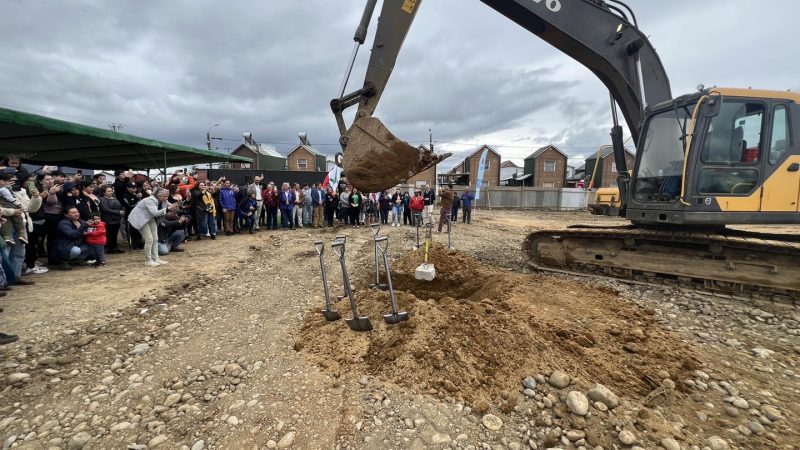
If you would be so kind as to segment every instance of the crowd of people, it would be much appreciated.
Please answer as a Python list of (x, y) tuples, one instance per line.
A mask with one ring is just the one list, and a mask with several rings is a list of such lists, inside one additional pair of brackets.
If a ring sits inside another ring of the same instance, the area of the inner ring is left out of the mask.
[[(358, 227), (376, 222), (394, 227), (414, 226), (419, 218), (431, 218), (436, 200), (436, 192), (430, 187), (410, 193), (397, 189), (393, 192), (364, 193), (344, 182), (337, 186), (307, 185), (266, 182), (258, 175), (248, 184), (239, 187), (223, 177), (215, 181), (195, 179), (191, 174), (178, 171), (162, 184), (130, 171), (115, 170), (113, 181), (100, 174), (86, 180), (80, 172), (70, 177), (58, 170), (42, 170), (32, 174), (25, 170), (18, 157), (11, 155), (0, 162), (0, 232), (4, 241), (0, 274), (0, 297), (6, 296), (13, 287), (34, 284), (30, 276), (47, 273), (50, 269), (71, 270), (77, 266), (101, 267), (108, 264), (107, 255), (143, 250), (145, 267), (154, 267), (169, 264), (162, 256), (185, 250), (180, 246), (188, 240), (216, 239), (218, 232), (228, 235), (280, 229), (287, 230), (310, 227)], [(474, 196), (469, 189), (459, 197), (449, 185), (440, 189), (439, 233), (446, 221), (457, 222), (459, 208), (463, 211), (462, 223), (470, 223)], [(16, 341), (18, 336), (0, 333), (0, 345)]]

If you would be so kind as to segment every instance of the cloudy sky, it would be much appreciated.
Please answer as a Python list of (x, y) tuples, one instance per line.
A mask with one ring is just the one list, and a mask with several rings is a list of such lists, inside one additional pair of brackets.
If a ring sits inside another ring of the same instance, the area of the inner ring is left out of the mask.
[[(211, 134), (224, 139), (214, 143), (221, 150), (239, 145), (242, 132), (252, 132), (255, 139), (285, 152), (297, 142), (297, 132), (304, 131), (319, 150), (331, 154), (338, 150), (336, 124), (327, 104), (338, 92), (353, 43), (352, 35), (363, 8), (363, 0), (192, 0), (107, 2), (100, 0), (1, 0), (3, 13), (0, 17), (0, 106), (105, 128), (116, 122), (128, 133), (204, 148), (206, 131), (217, 122)], [(606, 89), (585, 68), (476, 0), (426, 0), (422, 4), (376, 114), (397, 135), (413, 144), (426, 143), (431, 129), (438, 149), (455, 153), (442, 169), (447, 169), (480, 144), (493, 145), (505, 158), (519, 161), (541, 145), (555, 144), (569, 154), (574, 165), (607, 141), (611, 122)], [(667, 2), (629, 0), (642, 28), (659, 53), (669, 75), (674, 96), (690, 92), (699, 84), (800, 91), (800, 51), (797, 46), (800, 2), (793, 0), (674, 0)], [(360, 87), (374, 34), (371, 29), (367, 44), (363, 46), (347, 91)]]

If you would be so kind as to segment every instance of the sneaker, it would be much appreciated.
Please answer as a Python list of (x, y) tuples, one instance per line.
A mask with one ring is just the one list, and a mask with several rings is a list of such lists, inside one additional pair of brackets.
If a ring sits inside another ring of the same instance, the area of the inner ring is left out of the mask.
[(6, 334), (4, 333), (0, 333), (0, 345), (4, 345), (12, 343), (17, 341), (19, 336)]
[(6, 239), (5, 241), (6, 245), (11, 246), (15, 245), (16, 243), (15, 241), (10, 239)]
[(210, 234), (210, 238), (213, 240), (217, 239), (216, 238), (216, 234), (212, 234), (211, 236)]
[(89, 259), (87, 260), (86, 261), (87, 264), (92, 264), (96, 263), (96, 260), (92, 259)]
[(168, 263), (169, 262), (162, 260), (158, 259), (154, 261), (157, 265), (167, 265)]
[(72, 266), (68, 263), (62, 263), (60, 267), (61, 270), (72, 270)]
[(20, 279), (17, 279), (15, 284), (18, 285), (34, 285), (35, 283), (34, 281), (30, 281), (23, 278), (18, 278)]
[(144, 265), (147, 267), (156, 267), (160, 266), (160, 264), (154, 261), (149, 261), (149, 260), (144, 263)]
[(124, 250), (120, 249), (115, 249), (111, 250), (111, 253), (118, 254), (124, 254), (125, 252)]

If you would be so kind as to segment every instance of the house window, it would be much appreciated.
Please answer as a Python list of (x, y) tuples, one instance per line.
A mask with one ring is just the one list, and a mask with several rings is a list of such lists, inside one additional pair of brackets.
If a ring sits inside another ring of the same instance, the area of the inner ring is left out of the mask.
[(300, 169), (306, 169), (308, 165), (308, 160), (306, 159), (301, 158), (297, 160), (297, 168)]
[(429, 183), (425, 180), (417, 180), (416, 183), (416, 187), (418, 188), (422, 188), (424, 187)]
[(542, 187), (547, 188), (554, 188), (554, 182), (543, 182), (542, 185)]
[(544, 171), (549, 172), (555, 172), (556, 170), (556, 161), (552, 160), (546, 160), (548, 161), (544, 161)]
[(487, 158), (485, 162), (485, 166), (484, 168), (485, 170), (489, 170), (491, 166), (491, 161)]
[(611, 167), (611, 172), (613, 173), (617, 173), (616, 163), (614, 162), (612, 162)]

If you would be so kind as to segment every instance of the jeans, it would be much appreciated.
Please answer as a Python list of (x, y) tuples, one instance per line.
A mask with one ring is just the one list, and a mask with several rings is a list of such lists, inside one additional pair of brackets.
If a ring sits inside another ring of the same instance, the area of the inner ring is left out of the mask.
[(105, 245), (88, 244), (89, 249), (87, 257), (89, 259), (94, 259), (97, 263), (106, 261), (105, 252)]
[(79, 246), (73, 246), (70, 250), (69, 261), (78, 260), (84, 260), (88, 258), (89, 250), (86, 244), (82, 244)]
[(456, 207), (452, 208), (451, 217), (451, 222), (457, 222), (458, 218), (458, 209), (460, 208), (454, 208)]
[(216, 221), (214, 216), (208, 213), (204, 217), (198, 224), (198, 234), (202, 236), (206, 234), (215, 235), (217, 230), (216, 227)]
[(283, 229), (290, 228), (294, 228), (292, 219), (293, 207), (289, 208), (281, 208), (281, 221)]
[(311, 225), (313, 219), (314, 205), (310, 203), (308, 204), (304, 204), (303, 207), (303, 224), (306, 225)]
[(44, 224), (34, 224), (32, 233), (31, 231), (28, 236), (29, 242), (26, 247), (25, 264), (26, 268), (33, 268), (39, 253), (39, 239), (45, 228)]
[(169, 251), (178, 248), (182, 242), (185, 236), (184, 230), (174, 230), (166, 240), (158, 242), (158, 254), (161, 256), (167, 255)]
[(146, 222), (139, 231), (144, 239), (144, 250), (146, 262), (151, 261), (159, 261), (158, 248), (158, 227), (155, 219), (153, 218)]
[(9, 262), (14, 274), (18, 279), (21, 275), (23, 266), (25, 266), (26, 245), (16, 238), (16, 234), (14, 234), (16, 244), (10, 246), (6, 245), (3, 247), (3, 251)]
[(350, 216), (350, 208), (348, 207), (341, 206), (340, 209), (340, 215), (339, 217), (341, 222), (342, 220), (345, 225), (347, 225), (348, 224)]
[(403, 205), (393, 205), (392, 210), (392, 223), (395, 224), (400, 225), (403, 211)]
[(277, 224), (278, 210), (277, 206), (266, 206), (266, 229), (277, 229)]
[(381, 209), (380, 212), (381, 220), (381, 224), (388, 224), (389, 209)]
[(334, 226), (333, 225), (334, 218), (335, 208), (331, 207), (327, 208), (326, 207), (324, 211), (325, 219), (325, 224), (330, 227)]
[(470, 206), (465, 206), (461, 209), (463, 209), (462, 218), (462, 223), (467, 223), (468, 225), (471, 221), (471, 213), (472, 207)]
[(404, 207), (403, 212), (403, 224), (406, 225), (413, 225), (413, 221), (410, 208), (406, 207)]

